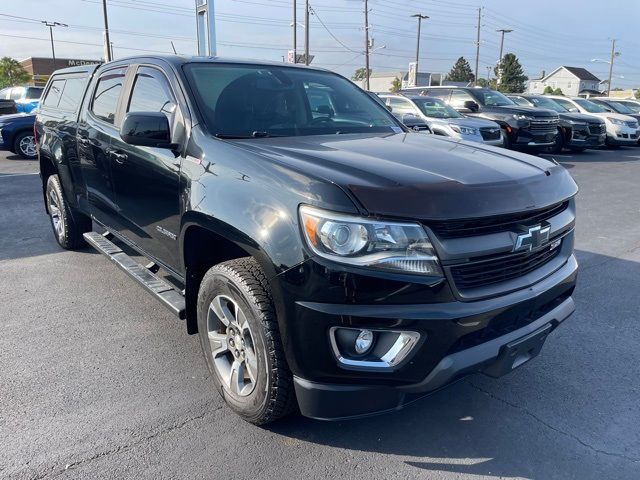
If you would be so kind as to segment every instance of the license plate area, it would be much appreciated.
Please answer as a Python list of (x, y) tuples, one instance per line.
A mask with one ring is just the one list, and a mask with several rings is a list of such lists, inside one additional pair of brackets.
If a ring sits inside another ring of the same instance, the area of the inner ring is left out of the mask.
[(502, 347), (498, 356), (495, 361), (483, 370), (483, 373), (493, 377), (499, 377), (504, 375), (519, 367), (538, 355), (548, 335), (554, 326), (550, 323), (525, 336), (515, 340), (507, 344)]

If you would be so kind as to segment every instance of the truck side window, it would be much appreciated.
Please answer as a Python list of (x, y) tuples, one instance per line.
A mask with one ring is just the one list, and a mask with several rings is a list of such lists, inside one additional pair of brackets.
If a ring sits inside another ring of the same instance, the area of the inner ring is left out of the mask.
[(62, 110), (71, 111), (76, 111), (81, 102), (86, 84), (86, 78), (68, 78), (63, 90), (58, 107)]
[(65, 87), (66, 80), (62, 79), (54, 79), (49, 88), (43, 101), (43, 106), (49, 107), (56, 108), (60, 102), (60, 98)]
[(129, 112), (163, 112), (170, 118), (175, 110), (176, 103), (170, 88), (166, 80), (161, 73), (152, 68), (142, 67), (138, 71), (133, 88), (128, 109)]
[(94, 94), (91, 110), (94, 115), (100, 119), (111, 124), (114, 124), (115, 117), (119, 96), (122, 90), (125, 77), (126, 69), (122, 68), (105, 72), (99, 79)]
[(464, 103), (467, 101), (475, 101), (473, 97), (468, 93), (466, 91), (453, 89), (451, 95), (450, 104), (455, 108), (464, 108)]

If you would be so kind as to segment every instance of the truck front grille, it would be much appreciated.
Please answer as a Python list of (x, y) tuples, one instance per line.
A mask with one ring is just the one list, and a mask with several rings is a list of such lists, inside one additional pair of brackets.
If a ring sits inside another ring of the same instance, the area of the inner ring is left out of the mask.
[(480, 130), (483, 140), (487, 141), (490, 140), (499, 140), (501, 137), (501, 132), (500, 128), (496, 127), (481, 127)]
[(425, 222), (438, 237), (443, 239), (452, 238), (458, 238), (490, 234), (500, 232), (517, 230), (523, 225), (533, 226), (542, 222), (562, 212), (567, 209), (570, 202), (567, 201), (544, 208), (527, 212), (480, 218), (442, 221)]
[(545, 133), (554, 132), (557, 130), (559, 122), (556, 118), (555, 120), (531, 120), (529, 130), (533, 132), (540, 133)]
[(562, 246), (554, 245), (553, 241), (535, 252), (523, 252), (509, 253), (460, 265), (452, 266), (450, 270), (454, 283), (459, 290), (467, 290), (487, 286), (520, 277), (546, 264), (558, 255)]
[(606, 128), (605, 124), (589, 124), (589, 133), (592, 135), (600, 135), (606, 133)]

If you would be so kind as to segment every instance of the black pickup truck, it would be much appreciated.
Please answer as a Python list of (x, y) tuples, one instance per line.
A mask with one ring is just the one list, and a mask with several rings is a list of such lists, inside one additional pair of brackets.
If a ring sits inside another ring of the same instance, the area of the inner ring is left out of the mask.
[[(572, 313), (577, 264), (573, 253), (576, 185), (565, 169), (554, 162), (520, 153), (411, 132), (370, 96), (348, 80), (331, 72), (301, 66), (195, 57), (130, 57), (96, 67), (78, 67), (54, 72), (47, 86), (35, 125), (45, 205), (57, 240), (63, 248), (75, 249), (89, 242), (185, 322), (188, 333), (197, 334), (216, 389), (235, 412), (256, 425), (272, 421), (298, 408), (306, 416), (322, 419), (350, 418), (397, 409), (473, 372), (498, 377), (536, 357), (548, 335)], [(145, 267), (128, 255), (133, 251), (150, 260)]]

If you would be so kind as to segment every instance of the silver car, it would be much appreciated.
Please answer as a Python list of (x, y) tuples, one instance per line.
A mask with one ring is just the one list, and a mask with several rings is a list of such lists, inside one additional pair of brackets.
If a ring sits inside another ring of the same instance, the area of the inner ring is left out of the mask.
[(504, 146), (504, 141), (500, 126), (496, 123), (490, 120), (468, 117), (460, 113), (437, 98), (418, 95), (379, 94), (379, 96), (391, 110), (394, 115), (405, 124), (415, 124), (418, 119), (427, 124), (433, 134), (482, 143), (495, 146)]

